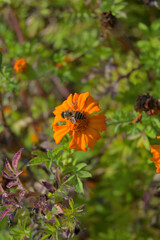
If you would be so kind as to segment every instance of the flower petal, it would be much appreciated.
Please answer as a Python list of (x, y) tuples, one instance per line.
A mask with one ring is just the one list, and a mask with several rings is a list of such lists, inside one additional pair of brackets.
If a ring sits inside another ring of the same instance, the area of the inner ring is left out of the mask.
[(85, 92), (87, 93), (83, 93), (79, 95), (78, 102), (78, 108), (80, 112), (84, 107), (86, 103), (87, 97), (89, 96), (89, 92)]
[(80, 150), (87, 151), (85, 138), (85, 134), (79, 132), (75, 132), (71, 141), (69, 147), (74, 149), (76, 150)]
[(101, 137), (98, 131), (97, 131), (93, 129), (87, 129), (86, 132), (85, 138), (86, 142), (86, 145), (92, 150), (93, 150), (93, 146), (96, 144), (97, 140), (101, 138)]
[(78, 102), (79, 94), (75, 93), (73, 97), (73, 103)]
[(104, 114), (102, 113), (100, 113), (89, 117), (88, 120), (89, 118), (89, 127), (92, 128), (96, 129), (101, 132), (101, 131), (105, 131), (106, 129), (106, 124), (105, 120), (106, 118)]
[(55, 125), (59, 122), (65, 121), (64, 117), (63, 119), (61, 115), (62, 114), (59, 114), (55, 116), (54, 121), (52, 124), (52, 126)]
[(83, 110), (89, 114), (92, 114), (93, 113), (101, 110), (98, 105), (98, 102), (94, 101), (94, 100), (90, 95), (87, 99), (86, 103)]
[(74, 95), (70, 94), (66, 101), (67, 101), (68, 105), (71, 107), (72, 107), (73, 101), (73, 96)]
[(63, 125), (59, 126), (53, 126), (53, 129), (55, 132), (53, 136), (55, 140), (56, 144), (58, 144), (61, 140), (70, 130), (68, 127), (69, 126)]

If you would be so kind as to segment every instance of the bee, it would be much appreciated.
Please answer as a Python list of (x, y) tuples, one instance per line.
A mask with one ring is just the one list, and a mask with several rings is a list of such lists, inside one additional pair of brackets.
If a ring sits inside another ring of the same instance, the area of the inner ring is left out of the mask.
[(74, 124), (76, 123), (76, 120), (85, 119), (85, 117), (81, 112), (77, 111), (71, 111), (67, 110), (61, 113), (62, 118), (72, 121), (70, 122)]

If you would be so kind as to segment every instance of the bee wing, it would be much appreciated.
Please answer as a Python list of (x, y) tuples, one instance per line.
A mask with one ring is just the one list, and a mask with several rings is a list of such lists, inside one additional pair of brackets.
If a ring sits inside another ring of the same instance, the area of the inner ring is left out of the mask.
[(75, 118), (73, 117), (71, 117), (70, 120), (74, 125), (76, 122)]

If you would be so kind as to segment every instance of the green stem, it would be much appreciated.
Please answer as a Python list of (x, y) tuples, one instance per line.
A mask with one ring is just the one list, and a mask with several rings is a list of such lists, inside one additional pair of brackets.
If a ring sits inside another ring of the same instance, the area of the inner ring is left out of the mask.
[(126, 120), (116, 121), (115, 122), (107, 123), (107, 122), (106, 120), (107, 126), (119, 124), (124, 123), (128, 123), (126, 122), (131, 123), (133, 123), (131, 122), (135, 119), (130, 119)]

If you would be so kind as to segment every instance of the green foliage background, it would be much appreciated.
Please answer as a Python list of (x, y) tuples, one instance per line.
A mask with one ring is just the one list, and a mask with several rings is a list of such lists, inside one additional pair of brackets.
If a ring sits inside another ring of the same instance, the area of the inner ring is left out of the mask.
[[(42, 127), (42, 131), (36, 144), (39, 148), (46, 140), (52, 142), (52, 130), (50, 125), (53, 121), (52, 110), (67, 97), (69, 93), (89, 91), (94, 98), (100, 102), (100, 106), (107, 118), (107, 131), (103, 134), (102, 138), (95, 146), (93, 151), (83, 152), (75, 152), (74, 156), (80, 162), (84, 161), (87, 165), (87, 170), (92, 173), (93, 178), (84, 181), (84, 194), (76, 195), (75, 204), (86, 204), (85, 214), (81, 218), (81, 233), (79, 239), (94, 240), (130, 240), (134, 239), (143, 240), (158, 239), (160, 235), (159, 226), (155, 227), (152, 223), (154, 218), (159, 212), (159, 200), (152, 193), (148, 193), (151, 202), (156, 206), (156, 210), (144, 207), (143, 195), (150, 187), (155, 171), (155, 166), (150, 160), (150, 144), (159, 143), (156, 139), (160, 132), (160, 124), (159, 115), (152, 117), (143, 114), (143, 123), (131, 124), (132, 120), (138, 115), (134, 110), (134, 106), (137, 96), (149, 92), (152, 97), (159, 98), (160, 86), (160, 10), (146, 5), (140, 0), (131, 1), (115, 0), (92, 0), (88, 1), (76, 0), (58, 0), (54, 1), (48, 0), (31, 1), (11, 0), (0, 0), (0, 40), (2, 51), (3, 62), (0, 79), (1, 105), (11, 107), (11, 112), (5, 115), (6, 121), (12, 132), (16, 135), (17, 141), (15, 145), (11, 143), (8, 147), (2, 140), (4, 129), (3, 123), (0, 127), (1, 135), (1, 148), (10, 155), (23, 145), (29, 150), (34, 148), (30, 138), (34, 131), (33, 120)], [(110, 11), (121, 20), (127, 36), (138, 53), (138, 57), (135, 56), (133, 51), (124, 51), (118, 41), (112, 36), (102, 41), (100, 37), (100, 26), (99, 19), (101, 11)], [(25, 74), (16, 74), (13, 69), (14, 62), (23, 56), (29, 65), (29, 71)], [(0, 224), (1, 228), (0, 239), (12, 239), (8, 234), (8, 226), (5, 218)], [(67, 56), (72, 60), (68, 63), (63, 60)], [(14, 13), (17, 20), (16, 25), (12, 20)], [(58, 62), (62, 62), (62, 68), (57, 67)], [(27, 104), (23, 99), (24, 94)], [(19, 27), (17, 31), (15, 25)]]

